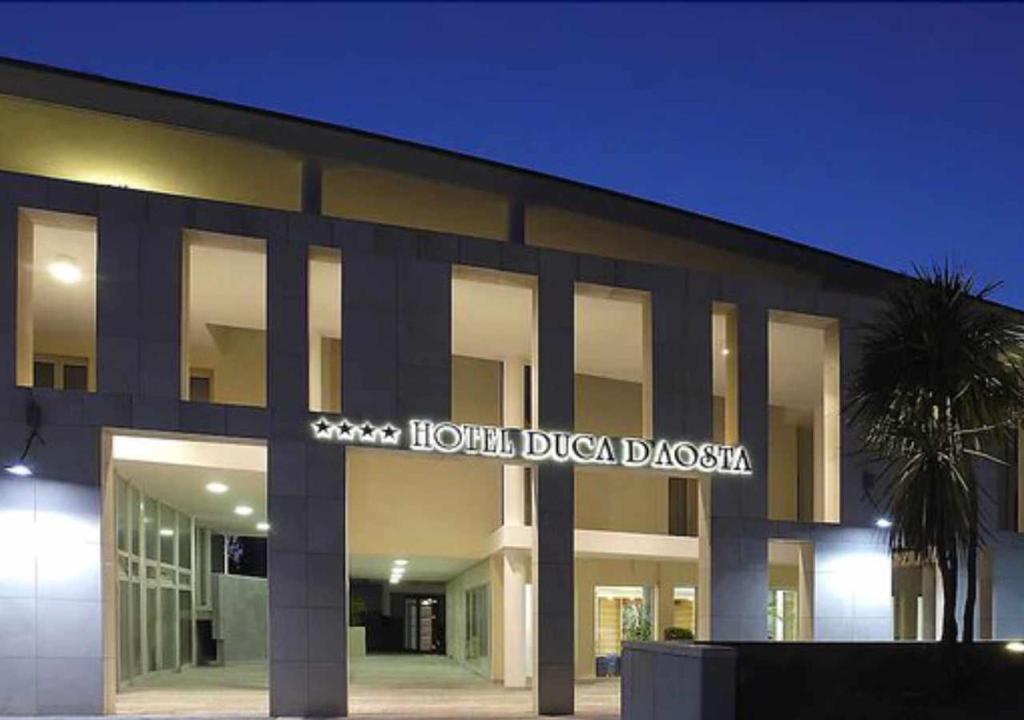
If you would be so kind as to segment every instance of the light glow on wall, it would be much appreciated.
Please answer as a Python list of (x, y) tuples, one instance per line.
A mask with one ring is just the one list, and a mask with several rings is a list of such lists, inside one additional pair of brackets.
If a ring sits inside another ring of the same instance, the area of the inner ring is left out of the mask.
[(62, 284), (74, 284), (80, 282), (83, 276), (80, 268), (71, 257), (62, 254), (49, 264), (48, 269), (49, 275)]

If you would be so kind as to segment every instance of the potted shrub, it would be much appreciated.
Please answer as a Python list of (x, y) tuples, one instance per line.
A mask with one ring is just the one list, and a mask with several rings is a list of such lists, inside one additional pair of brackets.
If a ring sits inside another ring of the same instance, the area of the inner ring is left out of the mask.
[(676, 642), (691, 642), (695, 639), (693, 631), (688, 628), (670, 626), (664, 629), (663, 636), (665, 641)]

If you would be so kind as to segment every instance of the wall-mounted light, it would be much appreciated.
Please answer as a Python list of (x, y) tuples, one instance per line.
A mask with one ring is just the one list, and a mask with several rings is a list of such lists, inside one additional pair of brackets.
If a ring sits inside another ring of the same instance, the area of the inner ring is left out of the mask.
[(886, 518), (878, 518), (875, 522), (876, 527), (883, 529), (888, 529), (892, 527), (892, 521)]
[(239, 505), (234, 508), (234, 514), (245, 517), (252, 515), (254, 511), (252, 507), (245, 505)]
[(229, 488), (226, 484), (219, 482), (211, 482), (206, 484), (205, 489), (209, 492), (215, 494), (223, 494), (227, 492)]
[(82, 278), (82, 271), (71, 257), (64, 255), (60, 255), (51, 262), (48, 266), (48, 273), (56, 280), (64, 284), (74, 284), (80, 282)]
[(33, 475), (33, 470), (26, 460), (34, 442), (38, 440), (41, 444), (46, 445), (39, 431), (42, 423), (42, 412), (40, 406), (32, 399), (26, 407), (25, 420), (30, 431), (22, 452), (17, 461), (3, 467), (5, 472), (13, 476), (25, 477)]

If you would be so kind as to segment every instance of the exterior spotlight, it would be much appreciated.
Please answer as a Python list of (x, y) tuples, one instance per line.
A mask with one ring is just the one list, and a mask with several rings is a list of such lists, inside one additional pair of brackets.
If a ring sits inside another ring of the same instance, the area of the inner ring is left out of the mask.
[(209, 492), (215, 494), (223, 494), (227, 492), (229, 488), (226, 484), (219, 482), (211, 482), (206, 484), (205, 489)]
[(252, 515), (253, 511), (252, 507), (245, 505), (239, 505), (234, 508), (235, 514), (243, 517)]
[(173, 529), (169, 528), (160, 528), (159, 534), (164, 537), (172, 537), (175, 533)]
[(892, 521), (886, 518), (878, 518), (875, 522), (876, 527), (883, 529), (888, 529), (892, 527)]
[(268, 522), (264, 521), (256, 523), (256, 528), (258, 531), (265, 532), (269, 531), (271, 526)]
[(1010, 641), (1005, 646), (1006, 650), (1013, 653), (1024, 653), (1024, 642), (1018, 641)]
[(62, 254), (49, 264), (48, 269), (51, 276), (56, 280), (64, 284), (74, 284), (79, 282), (82, 278), (82, 273), (79, 267), (71, 257)]
[(33, 474), (31, 468), (22, 463), (16, 463), (5, 467), (5, 471), (9, 474), (22, 477), (30, 476)]

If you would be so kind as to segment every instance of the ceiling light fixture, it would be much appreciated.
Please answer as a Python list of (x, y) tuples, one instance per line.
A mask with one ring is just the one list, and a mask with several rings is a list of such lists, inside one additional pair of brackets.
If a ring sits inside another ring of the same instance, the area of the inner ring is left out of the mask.
[(408, 560), (404, 559), (397, 559), (395, 560), (394, 561), (394, 566), (399, 567), (403, 567), (407, 565), (408, 564)]
[(64, 255), (60, 255), (48, 265), (49, 274), (56, 280), (64, 284), (74, 284), (79, 282), (82, 278), (82, 272), (78, 266), (71, 257)]
[(728, 356), (730, 353), (730, 349), (727, 347), (723, 347), (721, 350), (721, 355), (724, 356)]
[(206, 484), (205, 489), (209, 492), (215, 494), (223, 494), (227, 492), (229, 488), (226, 484), (219, 482), (211, 482)]
[(1011, 641), (1006, 644), (1005, 649), (1010, 652), (1017, 653), (1024, 653), (1024, 642), (1018, 641)]
[(256, 524), (256, 528), (258, 531), (265, 532), (269, 531), (271, 526), (267, 521), (263, 521)]
[(234, 508), (234, 514), (245, 517), (252, 515), (254, 511), (252, 507), (245, 505), (239, 505)]
[(175, 533), (173, 529), (169, 528), (160, 528), (159, 534), (164, 537), (172, 537)]

